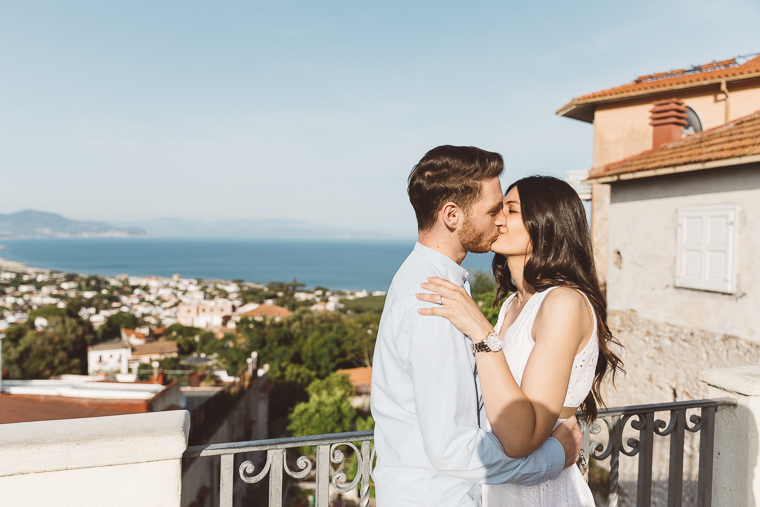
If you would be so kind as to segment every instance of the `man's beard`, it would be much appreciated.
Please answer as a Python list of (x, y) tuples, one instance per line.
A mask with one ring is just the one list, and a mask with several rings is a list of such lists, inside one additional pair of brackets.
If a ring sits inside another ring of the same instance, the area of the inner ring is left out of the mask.
[(476, 253), (486, 253), (490, 251), (490, 246), (498, 236), (498, 229), (496, 234), (490, 235), (483, 233), (479, 233), (472, 224), (469, 217), (465, 216), (462, 229), (458, 233), (458, 238), (462, 246), (467, 252)]

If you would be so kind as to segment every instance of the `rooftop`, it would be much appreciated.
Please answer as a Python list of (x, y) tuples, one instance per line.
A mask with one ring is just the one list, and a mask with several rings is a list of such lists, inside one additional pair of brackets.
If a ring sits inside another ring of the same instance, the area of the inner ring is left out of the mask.
[(130, 345), (124, 341), (120, 339), (112, 340), (96, 344), (91, 347), (91, 350), (112, 350), (126, 348), (130, 348)]
[(91, 381), (87, 376), (80, 379), (54, 380), (2, 380), (2, 392), (17, 395), (55, 396), (68, 398), (149, 400), (166, 388), (161, 384)]
[(146, 338), (145, 334), (134, 329), (124, 328), (122, 328), (123, 335), (127, 337), (127, 339), (134, 338), (136, 339), (145, 341), (147, 339)]
[(0, 424), (23, 422), (106, 416), (146, 412), (162, 408), (154, 404), (167, 390), (167, 386), (145, 383), (97, 382), (85, 377), (79, 377), (62, 380), (3, 380), (0, 396)]
[(0, 424), (37, 421), (72, 419), (139, 413), (145, 412), (145, 404), (139, 400), (107, 400), (79, 399), (32, 395), (11, 395), (1, 394), (0, 399)]
[(591, 123), (594, 117), (595, 104), (626, 98), (656, 94), (667, 91), (685, 89), (716, 84), (755, 78), (760, 78), (760, 54), (755, 54), (744, 61), (746, 57), (738, 57), (726, 60), (699, 65), (686, 68), (640, 76), (630, 83), (583, 95), (575, 98), (558, 110), (556, 114)]
[(727, 124), (692, 135), (680, 140), (591, 170), (588, 179), (598, 183), (608, 182), (616, 180), (683, 172), (756, 162), (760, 162), (760, 110), (752, 114), (735, 120)]
[(360, 368), (342, 369), (337, 372), (348, 376), (351, 383), (357, 391), (357, 393), (365, 394), (370, 392), (371, 383), (372, 367), (358, 367)]
[(240, 315), (242, 317), (285, 317), (289, 316), (293, 313), (286, 308), (275, 305), (261, 305), (251, 310)]
[(174, 354), (178, 353), (177, 342), (168, 340), (157, 340), (159, 341), (149, 342), (142, 344), (134, 345), (132, 348), (132, 356), (137, 356), (157, 354)]

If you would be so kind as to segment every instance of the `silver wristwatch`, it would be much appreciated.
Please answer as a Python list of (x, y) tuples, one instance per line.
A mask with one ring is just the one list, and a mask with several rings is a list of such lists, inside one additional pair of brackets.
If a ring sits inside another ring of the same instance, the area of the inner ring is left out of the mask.
[(502, 340), (500, 336), (495, 332), (490, 332), (484, 340), (477, 343), (471, 345), (473, 352), (477, 353), (480, 352), (487, 352), (491, 351), (496, 352), (502, 350)]

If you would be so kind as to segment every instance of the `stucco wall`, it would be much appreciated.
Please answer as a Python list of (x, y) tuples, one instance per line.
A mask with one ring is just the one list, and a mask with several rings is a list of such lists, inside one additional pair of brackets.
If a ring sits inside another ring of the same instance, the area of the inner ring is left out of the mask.
[[(760, 163), (742, 167), (708, 170), (612, 183), (609, 218), (609, 243), (607, 299), (610, 310), (634, 310), (642, 317), (679, 326), (735, 336), (760, 343), (760, 212)], [(737, 290), (734, 295), (678, 288), (674, 287), (676, 253), (677, 209), (685, 207), (738, 203), (737, 232)]]
[(186, 447), (189, 428), (189, 417), (187, 411), (167, 411), (169, 412), (9, 424), (0, 425), (0, 505), (67, 506), (179, 507), (180, 502), (181, 457)]
[[(704, 130), (724, 124), (726, 103), (725, 97), (718, 84), (694, 90), (677, 90), (656, 95), (601, 104), (596, 107), (594, 119), (594, 146), (593, 167), (599, 167), (652, 148), (652, 128), (649, 124), (649, 115), (654, 101), (676, 97), (695, 110), (699, 116)], [(729, 121), (752, 113), (760, 109), (760, 80), (753, 80), (742, 83), (728, 83), (730, 96)]]

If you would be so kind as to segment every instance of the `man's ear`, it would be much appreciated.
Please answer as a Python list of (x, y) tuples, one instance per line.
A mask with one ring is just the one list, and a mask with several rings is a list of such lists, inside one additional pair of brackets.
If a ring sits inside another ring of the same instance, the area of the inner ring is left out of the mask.
[(440, 215), (446, 227), (453, 230), (457, 228), (464, 216), (460, 207), (455, 202), (446, 202), (443, 206), (440, 212)]

